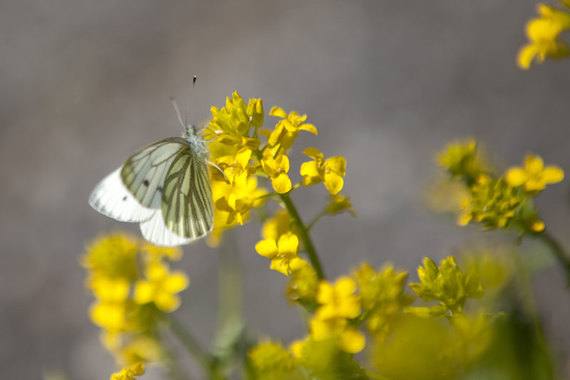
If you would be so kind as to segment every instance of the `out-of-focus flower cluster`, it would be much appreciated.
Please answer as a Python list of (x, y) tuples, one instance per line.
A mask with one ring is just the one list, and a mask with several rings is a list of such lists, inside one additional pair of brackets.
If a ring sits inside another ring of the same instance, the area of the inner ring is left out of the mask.
[(540, 17), (532, 19), (526, 24), (526, 32), (529, 42), (520, 49), (517, 60), (520, 68), (525, 70), (529, 68), (533, 60), (537, 63), (543, 63), (546, 58), (553, 59), (562, 59), (570, 56), (570, 50), (567, 43), (560, 38), (561, 33), (570, 29), (570, 1), (566, 0), (562, 0), (563, 9), (558, 9), (548, 5), (540, 3), (537, 7), (537, 12)]
[(171, 248), (157, 247), (129, 235), (117, 233), (101, 237), (87, 247), (87, 251), (82, 259), (82, 264), (87, 270), (86, 288), (93, 293), (95, 299), (89, 311), (91, 321), (102, 329), (101, 337), (105, 346), (115, 357), (119, 365), (125, 367), (120, 373), (113, 375), (112, 379), (132, 379), (134, 375), (141, 375), (144, 371), (143, 363), (161, 363), (166, 357), (160, 341), (159, 323), (164, 313), (169, 313), (178, 308), (180, 301), (177, 293), (188, 287), (189, 279), (182, 271), (170, 271), (168, 262), (180, 259), (182, 254), (180, 248)]
[(477, 152), (477, 144), (473, 139), (465, 142), (453, 142), (438, 157), (439, 163), (448, 171), (452, 178), (463, 182), (466, 196), (461, 202), (461, 209), (458, 219), (459, 225), (465, 225), (471, 222), (479, 223), (485, 228), (509, 228), (516, 229), (523, 233), (539, 233), (546, 228), (540, 218), (532, 200), (549, 184), (560, 182), (565, 177), (561, 168), (554, 166), (544, 166), (543, 160), (538, 155), (528, 155), (525, 160), (524, 167), (511, 167), (501, 176), (495, 176), (482, 155)]
[[(453, 257), (448, 257), (438, 266), (429, 258), (424, 258), (424, 266), (417, 269), (421, 283), (409, 284), (419, 299), (406, 291), (407, 273), (388, 266), (375, 271), (367, 262), (352, 272), (351, 276), (341, 277), (333, 283), (322, 280), (315, 286), (314, 276), (308, 276), (311, 291), (303, 292), (304, 298), (291, 299), (304, 305), (311, 313), (308, 335), (304, 339), (293, 342), (288, 348), (273, 341), (263, 341), (250, 351), (249, 358), (256, 378), (297, 379), (312, 378), (363, 378), (426, 378), (430, 379), (453, 378), (466, 371), (490, 349), (494, 340), (497, 317), (487, 308), (483, 314), (477, 306), (469, 313), (465, 312), (465, 302), (480, 300), (488, 284), (492, 291), (490, 295), (494, 297), (499, 289), (510, 281), (512, 262), (503, 260), (498, 256), (476, 253), (465, 258), (465, 269), (461, 269)], [(353, 355), (365, 349), (372, 360), (363, 366)], [(420, 298), (426, 301), (439, 301), (439, 306), (417, 306)], [(491, 269), (483, 277), (482, 270)], [(314, 303), (306, 302), (312, 296)], [(366, 335), (372, 338), (367, 343)], [(290, 282), (298, 281), (293, 277)]]

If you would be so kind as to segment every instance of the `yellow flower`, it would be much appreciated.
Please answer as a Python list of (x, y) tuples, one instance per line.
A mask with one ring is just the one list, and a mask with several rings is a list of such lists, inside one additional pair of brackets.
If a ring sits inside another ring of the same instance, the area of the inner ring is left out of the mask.
[(144, 364), (141, 361), (131, 366), (123, 369), (119, 372), (111, 375), (110, 380), (135, 380), (135, 376), (142, 376), (145, 372)]
[(513, 186), (523, 186), (526, 191), (533, 192), (537, 192), (543, 190), (547, 184), (556, 183), (562, 181), (564, 177), (564, 172), (558, 166), (550, 166), (544, 167), (544, 163), (540, 156), (534, 155), (528, 155), (525, 160), (525, 167), (513, 167), (508, 170), (505, 177), (508, 183)]
[(282, 151), (289, 149), (295, 140), (300, 130), (304, 130), (318, 136), (318, 132), (315, 126), (304, 122), (308, 116), (304, 115), (300, 115), (295, 111), (293, 111), (288, 114), (282, 109), (279, 107), (273, 107), (270, 111), (270, 116), (282, 118), (277, 124), (274, 130), (270, 134), (264, 133), (268, 139), (268, 146), (273, 147), (280, 145)]
[(308, 186), (323, 182), (328, 191), (333, 195), (338, 193), (343, 187), (344, 182), (343, 178), (346, 172), (346, 161), (344, 157), (340, 156), (335, 156), (325, 160), (323, 154), (316, 148), (311, 147), (304, 150), (304, 154), (314, 159), (314, 161), (302, 163), (300, 170), (300, 173), (303, 177), (303, 185)]
[(170, 274), (167, 267), (160, 263), (152, 263), (146, 269), (146, 274), (147, 280), (142, 280), (137, 282), (135, 287), (134, 300), (137, 304), (144, 304), (153, 302), (160, 311), (171, 312), (178, 308), (180, 301), (176, 293), (177, 293), (188, 287), (189, 281), (187, 276), (182, 272), (177, 271)]
[(330, 194), (329, 199), (330, 203), (326, 207), (326, 212), (330, 214), (337, 214), (342, 212), (347, 211), (353, 216), (356, 217), (356, 213), (352, 207), (352, 204), (349, 198), (343, 195), (337, 194)]
[(250, 350), (248, 354), (252, 368), (256, 375), (255, 378), (278, 379), (292, 379), (301, 378), (300, 374), (296, 373), (298, 365), (293, 355), (280, 344), (270, 341), (262, 341)]
[(236, 152), (235, 156), (228, 155), (220, 157), (216, 160), (216, 164), (223, 170), (231, 185), (235, 184), (238, 186), (245, 186), (249, 175), (250, 167), (249, 162), (252, 152), (249, 148), (245, 147)]
[(278, 271), (286, 275), (288, 275), (293, 266), (303, 265), (297, 261), (301, 260), (297, 255), (297, 251), (299, 244), (299, 238), (294, 234), (288, 231), (288, 233), (281, 235), (278, 240), (270, 238), (258, 242), (255, 247), (256, 251), (262, 256), (271, 259), (270, 269)]
[(332, 318), (336, 317), (349, 318), (356, 318), (360, 313), (360, 297), (353, 294), (356, 290), (356, 285), (355, 281), (348, 277), (342, 277), (333, 285), (325, 281), (320, 282), (317, 297), (317, 301), (321, 305), (317, 311), (317, 315), (322, 318)]
[[(212, 117), (203, 137), (207, 140), (216, 140), (210, 146), (211, 155), (213, 160), (225, 154), (236, 151), (246, 146), (253, 149), (257, 148), (259, 144), (259, 140), (256, 135), (257, 128), (263, 124), (263, 107), (261, 99), (250, 99), (247, 106), (237, 91), (232, 94), (232, 98), (226, 98), (226, 106), (220, 109), (216, 107), (211, 107)], [(252, 127), (254, 130), (253, 137), (250, 136)], [(228, 147), (225, 150), (223, 146)], [(219, 152), (225, 152), (220, 155)]]
[(286, 193), (291, 190), (292, 186), (288, 175), (289, 167), (289, 158), (284, 154), (279, 154), (275, 157), (273, 149), (265, 149), (261, 162), (264, 171), (269, 177), (276, 192), (280, 194)]
[(526, 28), (526, 32), (530, 42), (520, 49), (517, 60), (518, 64), (521, 69), (528, 69), (533, 59), (538, 63), (542, 63), (546, 58), (557, 59), (561, 59), (570, 55), (570, 51), (567, 44), (558, 37), (562, 31), (570, 29), (570, 14), (564, 12), (543, 4), (539, 4), (537, 10), (541, 17), (530, 20), (527, 24)]
[(117, 233), (99, 238), (87, 247), (87, 252), (82, 259), (82, 265), (91, 273), (95, 273), (109, 277), (124, 278), (131, 280), (137, 279), (137, 267), (136, 258), (140, 248), (140, 242), (135, 238), (129, 235), (121, 233)]
[(352, 319), (360, 316), (360, 297), (354, 294), (356, 290), (356, 283), (350, 278), (346, 277), (341, 277), (334, 285), (322, 280), (319, 286), (316, 299), (320, 305), (310, 323), (311, 336), (314, 340), (319, 341), (326, 339), (332, 334), (336, 335), (339, 339), (339, 344), (344, 351), (351, 353), (356, 353), (362, 350), (365, 345), (365, 340), (364, 335), (353, 326), (349, 324), (348, 319)]

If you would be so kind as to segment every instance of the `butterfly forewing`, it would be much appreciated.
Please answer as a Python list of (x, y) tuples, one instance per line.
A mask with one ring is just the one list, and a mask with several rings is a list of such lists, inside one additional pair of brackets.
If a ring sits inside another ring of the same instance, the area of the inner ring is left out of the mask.
[(213, 222), (213, 213), (212, 194), (207, 164), (205, 159), (200, 157), (190, 149), (184, 149), (177, 154), (172, 162), (164, 181), (164, 192), (162, 200), (162, 212), (166, 227), (177, 235), (187, 238), (196, 239), (205, 235), (212, 230)]
[(173, 137), (162, 140), (147, 147), (132, 155), (125, 163), (121, 171), (121, 177), (126, 187), (140, 204), (146, 207), (154, 209), (161, 207), (162, 200), (163, 184), (173, 160), (181, 150), (185, 150), (189, 149), (187, 142), (182, 138)]

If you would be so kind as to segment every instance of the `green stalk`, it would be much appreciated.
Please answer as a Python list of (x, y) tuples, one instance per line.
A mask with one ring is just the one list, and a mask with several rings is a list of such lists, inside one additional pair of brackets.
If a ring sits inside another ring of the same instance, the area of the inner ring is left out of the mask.
[(213, 361), (212, 357), (205, 351), (201, 348), (197, 341), (183, 325), (176, 319), (172, 316), (164, 316), (168, 326), (173, 333), (180, 341), (187, 350), (194, 358), (198, 365), (201, 367), (205, 374), (211, 374)]
[(285, 194), (280, 194), (281, 199), (285, 205), (291, 217), (297, 226), (299, 235), (303, 244), (310, 261), (317, 275), (320, 280), (326, 278), (316, 251), (313, 244), (308, 232), (307, 228), (302, 221), (299, 214), (288, 193)]
[(546, 232), (541, 233), (536, 235), (535, 236), (539, 239), (546, 245), (554, 255), (559, 262), (566, 275), (566, 282), (568, 287), (570, 287), (570, 259), (562, 246), (556, 239)]

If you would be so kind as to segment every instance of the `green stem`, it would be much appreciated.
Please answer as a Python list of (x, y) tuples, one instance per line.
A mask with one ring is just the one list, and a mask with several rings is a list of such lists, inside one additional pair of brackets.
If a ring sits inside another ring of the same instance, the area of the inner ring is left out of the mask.
[(290, 215), (297, 226), (298, 230), (299, 237), (300, 237), (310, 261), (317, 275), (320, 280), (324, 279), (325, 277), (320, 261), (311, 239), (308, 233), (308, 229), (307, 228), (302, 221), (299, 214), (288, 193), (284, 194), (280, 194), (281, 199), (285, 205)]
[(327, 214), (327, 210), (325, 209), (314, 218), (306, 227), (309, 232), (315, 224), (324, 216)]
[(201, 348), (197, 341), (186, 329), (181, 323), (172, 316), (166, 316), (166, 321), (168, 326), (173, 333), (181, 342), (188, 351), (194, 358), (198, 365), (201, 367), (205, 374), (210, 374), (211, 372), (213, 361), (212, 357), (205, 351)]
[(566, 276), (566, 282), (568, 287), (570, 287), (570, 259), (562, 246), (556, 239), (546, 232), (543, 232), (535, 236), (548, 246), (551, 251), (559, 262), (565, 272)]

